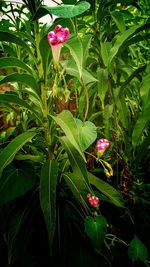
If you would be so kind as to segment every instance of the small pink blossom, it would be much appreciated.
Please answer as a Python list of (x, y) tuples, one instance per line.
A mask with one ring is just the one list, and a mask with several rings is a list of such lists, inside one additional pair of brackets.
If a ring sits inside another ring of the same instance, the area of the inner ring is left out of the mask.
[(96, 207), (99, 205), (99, 201), (100, 201), (98, 197), (94, 196), (92, 196), (89, 194), (87, 194), (88, 202), (89, 202), (91, 206)]
[(64, 28), (60, 25), (57, 25), (54, 30), (48, 33), (47, 38), (48, 42), (50, 45), (52, 49), (53, 58), (55, 63), (58, 63), (59, 61), (60, 53), (62, 46), (63, 43), (67, 41), (70, 35), (69, 29), (68, 28)]
[(108, 149), (109, 145), (110, 145), (108, 140), (106, 139), (99, 139), (97, 143), (97, 147), (98, 151), (103, 151), (107, 149)]
[(47, 37), (48, 39), (49, 44), (52, 46), (53, 46), (57, 45), (61, 43), (61, 44), (65, 42), (69, 37), (70, 33), (68, 28), (64, 28), (60, 25), (57, 25), (53, 31), (49, 32)]

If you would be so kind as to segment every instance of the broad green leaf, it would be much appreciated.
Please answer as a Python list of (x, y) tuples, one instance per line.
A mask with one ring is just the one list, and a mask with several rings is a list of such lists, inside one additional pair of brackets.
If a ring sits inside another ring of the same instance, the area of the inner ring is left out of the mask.
[(128, 249), (128, 255), (129, 257), (133, 262), (139, 260), (144, 262), (144, 261), (148, 259), (148, 252), (145, 246), (140, 239), (136, 236), (132, 239), (132, 240)]
[(82, 120), (76, 119), (76, 123), (78, 128), (79, 134), (79, 139), (80, 145), (82, 150), (84, 151), (96, 140), (97, 136), (97, 128), (93, 123), (89, 121), (84, 122), (80, 121)]
[(141, 112), (140, 112), (134, 127), (132, 134), (132, 143), (135, 148), (139, 143), (140, 143), (142, 135), (144, 131), (148, 125), (148, 124), (150, 120), (149, 112), (150, 108), (150, 78), (149, 69), (149, 65), (148, 65), (146, 70), (147, 74), (146, 75), (143, 79), (142, 83), (141, 84), (140, 93), (142, 101), (142, 108)]
[(87, 171), (85, 163), (83, 159), (79, 153), (72, 144), (69, 139), (64, 136), (60, 138), (61, 143), (68, 155), (68, 158), (70, 162), (73, 172), (79, 179), (85, 180), (86, 184), (87, 182), (87, 188), (89, 185), (87, 173)]
[(32, 112), (37, 119), (41, 122), (42, 122), (42, 113), (40, 114), (35, 111), (32, 107), (32, 106), (28, 104), (25, 100), (20, 99), (17, 95), (9, 93), (5, 94), (0, 94), (0, 103), (11, 103), (19, 105), (27, 109)]
[(50, 62), (50, 56), (51, 50), (49, 44), (47, 40), (47, 36), (44, 36), (41, 40), (39, 44), (40, 53), (41, 53), (42, 60), (43, 70), (46, 77), (47, 74), (48, 66)]
[(82, 178), (82, 177), (77, 176), (73, 173), (65, 173), (64, 172), (63, 177), (66, 183), (70, 189), (76, 200), (87, 210), (89, 209), (87, 203), (87, 197), (86, 197), (89, 192), (89, 190), (85, 182)]
[(15, 67), (21, 68), (22, 69), (28, 72), (32, 75), (33, 75), (33, 72), (31, 68), (29, 67), (31, 66), (29, 66), (22, 61), (14, 57), (4, 57), (0, 58), (0, 68)]
[(100, 46), (101, 44), (101, 55), (105, 66), (108, 66), (109, 60), (109, 55), (112, 44), (111, 46), (111, 42), (101, 42)]
[(89, 216), (85, 219), (84, 225), (85, 229), (85, 232), (89, 238), (93, 246), (96, 250), (99, 250), (105, 238), (105, 236), (107, 232), (107, 222), (104, 216), (100, 215), (99, 215), (94, 218)]
[(79, 15), (83, 13), (89, 9), (90, 8), (90, 4), (88, 2), (84, 1), (83, 1), (81, 2), (80, 2), (75, 5), (63, 5), (65, 4), (58, 5), (54, 7), (42, 6), (38, 9), (33, 19), (38, 19), (48, 14), (58, 16), (56, 17), (65, 18), (71, 18)]
[(150, 35), (146, 33), (143, 32), (142, 35), (137, 33), (140, 33), (141, 31), (148, 30), (150, 27), (150, 22), (146, 23), (141, 26), (138, 26), (137, 30), (134, 32), (133, 36), (132, 36), (124, 42), (123, 46), (124, 48), (124, 46), (127, 47), (132, 44), (139, 42), (143, 40), (149, 39), (150, 37)]
[(110, 51), (109, 63), (111, 63), (114, 58), (118, 52), (120, 48), (126, 40), (134, 34), (136, 33), (136, 30), (140, 27), (138, 26), (132, 26), (132, 27), (128, 29), (123, 33), (117, 37), (116, 41)]
[(113, 10), (115, 11), (111, 12), (111, 15), (118, 28), (121, 33), (124, 33), (126, 29), (126, 28), (123, 15), (122, 14), (119, 10)]
[(68, 139), (76, 149), (85, 161), (85, 159), (84, 155), (79, 144), (79, 135), (78, 128), (76, 124), (76, 122), (73, 116), (70, 111), (66, 110), (65, 110), (56, 116), (52, 116), (52, 117), (59, 126), (61, 127)]
[(148, 106), (147, 104), (146, 108), (145, 106), (141, 112), (140, 112), (134, 127), (132, 134), (132, 143), (133, 147), (135, 147), (140, 143), (142, 135), (144, 131), (148, 125), (148, 124), (150, 120), (149, 112), (150, 110), (150, 101)]
[(81, 42), (79, 38), (78, 37), (74, 37), (74, 38), (69, 39), (65, 45), (70, 51), (71, 54), (77, 66), (79, 74), (80, 79), (82, 75), (83, 59), (83, 47)]
[(0, 84), (3, 84), (9, 82), (14, 82), (21, 83), (25, 84), (30, 87), (33, 88), (36, 93), (39, 94), (39, 87), (37, 82), (34, 77), (29, 74), (21, 73), (23, 74), (17, 73), (13, 73), (11, 74), (6, 76), (2, 79), (0, 80)]
[(150, 100), (150, 73), (148, 73), (143, 79), (140, 90), (140, 94), (142, 99), (142, 105), (144, 109), (148, 104), (149, 106)]
[(90, 46), (91, 42), (92, 36), (91, 34), (87, 34), (83, 36), (82, 44), (83, 48), (83, 67), (86, 67), (86, 63), (87, 59)]
[(32, 166), (26, 166), (28, 165), (24, 163), (24, 165), (18, 168), (13, 168), (8, 166), (4, 171), (1, 177), (0, 182), (0, 205), (5, 204), (23, 195), (33, 187), (36, 181), (34, 174), (34, 170)]
[(125, 129), (128, 129), (129, 123), (129, 115), (128, 108), (126, 103), (125, 98), (126, 97), (122, 96), (118, 98), (116, 102), (117, 109), (118, 113), (118, 115), (120, 122)]
[(109, 198), (110, 202), (119, 207), (124, 207), (124, 203), (123, 199), (121, 195), (116, 189), (106, 182), (102, 180), (99, 178), (98, 178), (92, 174), (88, 172), (88, 177), (90, 184), (92, 184), (94, 186), (101, 192)]
[(36, 62), (36, 59), (31, 49), (30, 50), (30, 46), (24, 42), (21, 38), (17, 36), (13, 33), (5, 31), (0, 31), (0, 41), (4, 42), (3, 41), (14, 43), (17, 45), (21, 46), (23, 48), (31, 55), (35, 62)]
[(101, 101), (102, 109), (103, 111), (104, 107), (104, 101), (106, 93), (108, 89), (108, 73), (107, 69), (98, 68), (97, 72), (98, 84), (98, 95)]
[(36, 132), (30, 130), (23, 133), (14, 138), (3, 150), (0, 154), (0, 175), (1, 175), (3, 170), (7, 165), (11, 163), (14, 158), (16, 154), (27, 142), (31, 141), (31, 139), (35, 136)]
[[(81, 84), (81, 78), (79, 73), (78, 68), (74, 61), (73, 60), (69, 60), (67, 63), (66, 67), (65, 68), (66, 72), (70, 75), (76, 77), (80, 82)], [(96, 82), (97, 80), (91, 73), (84, 69), (82, 69), (82, 77), (84, 81), (84, 82), (86, 85), (92, 83)]]
[(52, 248), (54, 235), (55, 231), (56, 217), (56, 190), (58, 174), (58, 166), (57, 161), (53, 160), (48, 160), (43, 166), (41, 173), (40, 184), (40, 202), (41, 208), (43, 212), (45, 220), (47, 227), (48, 234), (49, 238), (50, 252), (52, 255)]

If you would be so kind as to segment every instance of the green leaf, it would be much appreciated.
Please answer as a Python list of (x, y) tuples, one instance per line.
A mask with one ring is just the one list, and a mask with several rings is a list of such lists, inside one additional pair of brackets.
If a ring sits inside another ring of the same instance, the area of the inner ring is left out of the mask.
[(33, 72), (31, 68), (29, 67), (31, 66), (29, 66), (22, 61), (14, 57), (1, 57), (0, 60), (0, 67), (2, 68), (13, 67), (17, 67), (22, 69), (28, 72), (32, 75), (33, 75)]
[(41, 208), (43, 212), (45, 220), (47, 227), (48, 232), (50, 249), (50, 253), (52, 254), (52, 248), (54, 235), (55, 231), (56, 217), (56, 190), (58, 174), (58, 166), (57, 161), (53, 160), (48, 160), (43, 166), (41, 173), (40, 186), (40, 202)]
[(70, 189), (73, 194), (75, 198), (80, 204), (81, 205), (87, 210), (89, 209), (87, 203), (87, 193), (89, 193), (89, 190), (85, 182), (82, 178), (82, 177), (77, 176), (73, 173), (65, 173), (64, 172), (63, 177), (66, 183)]
[(97, 72), (98, 84), (98, 95), (100, 98), (102, 106), (102, 109), (104, 109), (104, 101), (106, 93), (108, 89), (108, 70), (106, 69), (98, 68)]
[(114, 58), (117, 54), (120, 48), (126, 40), (130, 38), (133, 34), (135, 34), (137, 30), (140, 27), (138, 26), (132, 26), (132, 27), (128, 29), (123, 33), (120, 36), (119, 34), (114, 45), (111, 49), (110, 52), (109, 63), (111, 63)]
[(123, 199), (121, 195), (116, 189), (106, 182), (102, 180), (99, 178), (98, 178), (92, 174), (88, 172), (88, 177), (90, 184), (92, 184), (94, 186), (101, 192), (109, 198), (110, 202), (119, 207), (124, 207), (124, 203)]
[(71, 18), (80, 15), (86, 11), (90, 8), (90, 4), (88, 2), (84, 1), (77, 3), (77, 5), (65, 5), (61, 4), (54, 7), (41, 6), (37, 11), (33, 19), (38, 19), (48, 14), (58, 16), (56, 17), (65, 18)]
[(3, 84), (9, 82), (16, 82), (25, 84), (30, 87), (33, 88), (34, 91), (38, 94), (39, 94), (39, 87), (37, 82), (34, 77), (29, 74), (21, 73), (23, 74), (19, 73), (13, 73), (11, 74), (6, 76), (2, 79), (0, 80), (0, 84)]
[(88, 54), (90, 46), (92, 38), (92, 35), (91, 34), (87, 34), (85, 35), (84, 35), (82, 40), (83, 52), (83, 66), (86, 67), (86, 63), (89, 53)]
[(65, 46), (69, 49), (72, 56), (77, 66), (79, 74), (80, 79), (82, 75), (83, 59), (83, 47), (81, 42), (79, 38), (77, 37), (76, 37), (69, 39), (65, 44)]
[(139, 111), (139, 115), (135, 124), (134, 127), (132, 134), (132, 143), (135, 148), (139, 143), (140, 143), (142, 135), (144, 131), (148, 125), (148, 124), (150, 120), (149, 114), (150, 106), (150, 79), (149, 68), (150, 66), (148, 65), (146, 70), (147, 74), (146, 75), (143, 79), (142, 83), (141, 84), (140, 90), (140, 94), (142, 101), (142, 109), (140, 113)]
[(27, 166), (27, 164), (23, 163), (25, 164), (18, 169), (14, 168), (11, 167), (11, 166), (5, 169), (2, 176), (0, 180), (0, 205), (5, 204), (23, 195), (28, 191), (34, 186), (36, 180), (34, 176), (34, 170), (32, 166)]
[(37, 113), (32, 107), (32, 106), (28, 104), (25, 100), (20, 99), (17, 95), (9, 93), (5, 94), (0, 94), (0, 103), (11, 103), (16, 104), (28, 109), (28, 110), (32, 112), (39, 121), (42, 122), (42, 115), (41, 117), (42, 111), (41, 114)]
[(76, 149), (85, 161), (85, 157), (83, 153), (79, 144), (79, 135), (78, 128), (76, 122), (76, 121), (70, 111), (66, 110), (65, 110), (56, 116), (51, 116), (55, 121), (62, 129), (66, 135), (68, 139)]
[(31, 55), (35, 62), (36, 62), (36, 59), (31, 49), (30, 50), (30, 46), (27, 44), (20, 38), (13, 33), (6, 31), (0, 31), (0, 41), (4, 42), (3, 41), (14, 43), (17, 45), (21, 46), (23, 48)]
[(148, 252), (145, 246), (140, 239), (136, 236), (132, 239), (132, 240), (128, 249), (128, 254), (129, 258), (133, 261), (135, 261), (139, 260), (144, 262), (144, 261), (148, 259)]
[[(44, 36), (41, 40), (39, 44), (40, 54), (41, 52), (42, 61), (43, 69), (45, 76), (47, 75), (48, 67), (48, 66), (50, 62), (50, 54), (51, 50), (49, 46), (49, 44), (47, 40), (47, 36)], [(46, 54), (45, 52), (46, 50)]]
[(101, 215), (99, 215), (94, 218), (89, 216), (85, 219), (84, 225), (85, 229), (85, 232), (89, 238), (93, 246), (96, 250), (99, 250), (105, 238), (105, 236), (107, 232), (107, 223), (106, 218)]
[(150, 102), (148, 106), (147, 104), (147, 106), (143, 108), (142, 112), (140, 112), (137, 120), (134, 126), (134, 128), (132, 134), (132, 143), (133, 147), (135, 147), (140, 143), (142, 135), (144, 131), (148, 125), (148, 124), (150, 120), (149, 112), (150, 108)]
[(89, 121), (84, 122), (80, 121), (82, 120), (76, 119), (76, 123), (78, 128), (79, 134), (79, 139), (80, 145), (82, 150), (84, 151), (96, 140), (97, 136), (97, 128), (93, 123)]
[(24, 145), (25, 144), (29, 141), (35, 136), (36, 133), (37, 132), (29, 130), (31, 131), (26, 131), (26, 132), (19, 135), (10, 142), (3, 150), (0, 154), (0, 174), (2, 174), (3, 169), (9, 164), (11, 163), (16, 154)]
[(150, 100), (150, 73), (148, 73), (143, 79), (142, 83), (141, 84), (140, 91), (140, 95), (142, 99), (142, 106), (145, 108), (148, 104), (149, 106)]
[(73, 173), (79, 178), (83, 180), (87, 183), (87, 188), (88, 186), (90, 191), (90, 187), (88, 179), (86, 166), (84, 161), (80, 154), (79, 153), (71, 143), (69, 139), (64, 136), (60, 138), (61, 143), (68, 155), (68, 158), (72, 167)]
[(129, 123), (129, 114), (127, 105), (125, 100), (125, 96), (120, 96), (117, 100), (116, 102), (118, 114), (119, 119), (122, 125), (125, 129), (128, 129)]
[(101, 55), (105, 66), (108, 66), (109, 62), (109, 55), (110, 51), (112, 44), (111, 46), (111, 42), (101, 42)]
[(124, 17), (123, 17), (121, 12), (118, 10), (113, 10), (115, 11), (111, 12), (111, 15), (118, 28), (121, 33), (124, 33), (126, 29), (125, 22), (124, 21)]
[[(81, 79), (78, 68), (76, 64), (73, 60), (68, 60), (67, 65), (65, 67), (66, 72), (70, 75), (76, 77), (80, 82), (81, 84)], [(84, 69), (82, 69), (82, 77), (84, 81), (84, 82), (86, 85), (92, 83), (96, 82), (97, 80), (91, 73)]]

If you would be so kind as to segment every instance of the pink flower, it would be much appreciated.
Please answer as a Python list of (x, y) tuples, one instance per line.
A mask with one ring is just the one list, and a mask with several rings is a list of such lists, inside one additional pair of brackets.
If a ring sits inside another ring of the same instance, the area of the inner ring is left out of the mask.
[(109, 141), (106, 139), (99, 139), (97, 143), (97, 147), (98, 151), (103, 151), (107, 149), (108, 149), (109, 145)]
[(96, 207), (99, 205), (99, 201), (100, 201), (98, 197), (94, 196), (92, 196), (89, 194), (87, 194), (88, 202), (89, 202), (91, 206)]
[(47, 38), (48, 41), (52, 49), (53, 58), (55, 63), (57, 64), (59, 61), (60, 53), (63, 43), (66, 42), (70, 35), (69, 29), (68, 28), (64, 28), (60, 25), (57, 25), (54, 30), (48, 33)]

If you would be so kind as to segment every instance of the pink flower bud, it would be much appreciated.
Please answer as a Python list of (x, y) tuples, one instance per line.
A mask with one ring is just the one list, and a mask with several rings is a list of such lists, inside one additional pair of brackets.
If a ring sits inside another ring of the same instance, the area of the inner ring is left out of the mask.
[(48, 42), (50, 45), (52, 49), (53, 58), (55, 63), (57, 64), (59, 61), (60, 53), (62, 46), (63, 43), (66, 42), (70, 35), (69, 29), (68, 28), (64, 28), (60, 25), (57, 25), (54, 30), (48, 33), (47, 38)]
[[(48, 41), (51, 46), (61, 44), (59, 43), (64, 43), (69, 37), (70, 33), (68, 28), (64, 28), (60, 25), (57, 25), (53, 31), (49, 32), (47, 37)], [(54, 44), (51, 40), (51, 38), (54, 38), (56, 41)]]
[(92, 196), (89, 194), (87, 194), (88, 202), (89, 202), (91, 206), (96, 207), (99, 205), (99, 201), (100, 201), (98, 197), (94, 196)]
[(97, 143), (97, 147), (98, 151), (104, 150), (108, 149), (109, 145), (109, 141), (106, 139), (99, 139)]

